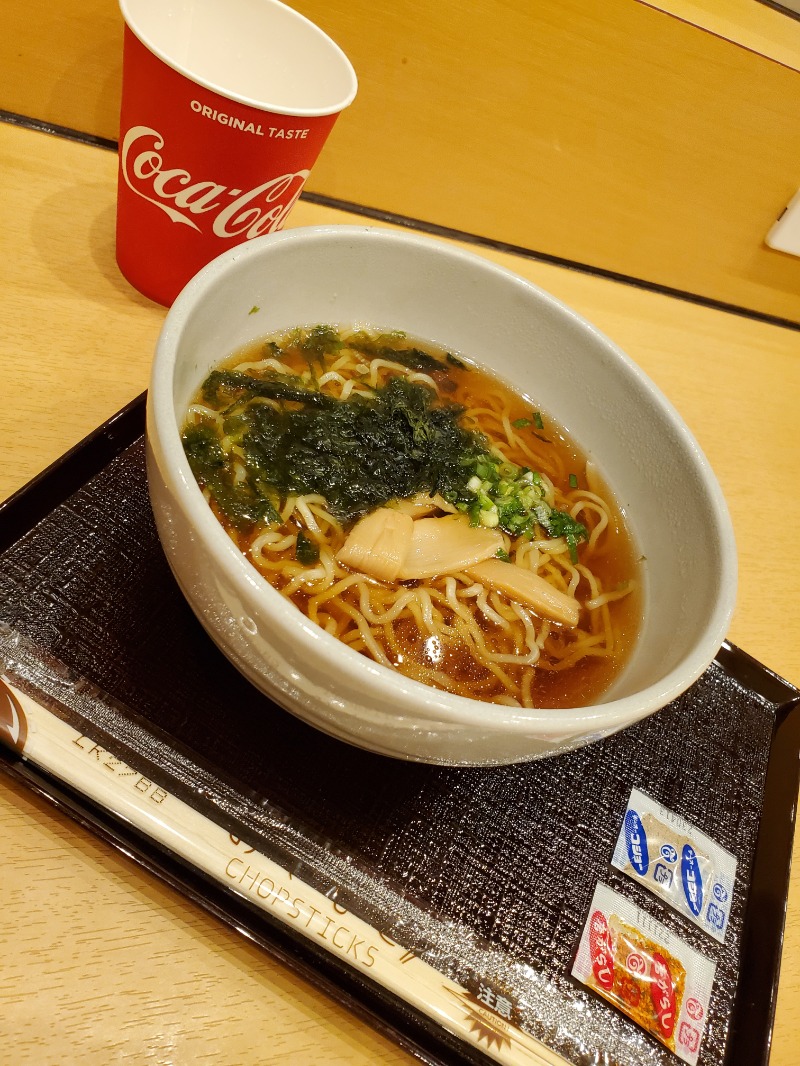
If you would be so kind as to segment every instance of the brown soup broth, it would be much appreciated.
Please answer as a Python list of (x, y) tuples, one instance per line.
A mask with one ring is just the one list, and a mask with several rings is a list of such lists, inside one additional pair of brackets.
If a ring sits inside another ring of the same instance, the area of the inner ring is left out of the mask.
[[(519, 687), (527, 673), (528, 703), (542, 708), (581, 706), (595, 701), (620, 673), (630, 657), (641, 622), (642, 606), (639, 576), (639, 555), (622, 513), (607, 486), (562, 429), (549, 416), (494, 375), (468, 362), (466, 357), (453, 358), (437, 346), (393, 335), (393, 346), (419, 349), (441, 361), (441, 367), (431, 373), (442, 402), (464, 406), (463, 425), (479, 430), (499, 447), (509, 461), (547, 476), (556, 488), (559, 509), (569, 510), (587, 489), (604, 499), (609, 521), (596, 543), (580, 543), (577, 566), (588, 568), (604, 593), (628, 587), (628, 593), (593, 611), (582, 610), (579, 628), (588, 640), (588, 651), (569, 666), (574, 636), (567, 628), (552, 623), (535, 667), (503, 662), (501, 671)], [(373, 624), (371, 634), (391, 664), (403, 674), (443, 689), (490, 702), (499, 702), (507, 691), (494, 674), (472, 658), (462, 640), (434, 638), (411, 617), (402, 617), (392, 625)], [(280, 348), (279, 362), (295, 374), (309, 374), (309, 356), (290, 344), (290, 333), (251, 343), (220, 364), (225, 370), (264, 360), (270, 353), (270, 340)], [(355, 586), (325, 605), (326, 628), (351, 626), (344, 640), (362, 653), (370, 654), (346, 614), (359, 606), (358, 590)], [(273, 586), (284, 594), (301, 567), (290, 549), (284, 566), (254, 564)], [(474, 616), (486, 645), (505, 653), (514, 649), (501, 629), (477, 610)], [(235, 530), (211, 499), (210, 504), (236, 544), (252, 560), (249, 550), (263, 529)], [(301, 585), (287, 595), (305, 615), (314, 596)], [(591, 534), (599, 516), (589, 508), (577, 516)], [(591, 597), (590, 583), (583, 575), (574, 593), (580, 602)], [(317, 379), (337, 360), (335, 352), (312, 370)], [(350, 530), (347, 526), (328, 542), (334, 555)], [(427, 582), (435, 592), (444, 590), (443, 577)], [(297, 533), (298, 523), (290, 518), (281, 531)], [(592, 634), (611, 636), (592, 646)], [(247, 369), (248, 374), (275, 373), (269, 370)], [(387, 588), (385, 606), (397, 592)], [(455, 620), (445, 607), (443, 613), (448, 624)], [(404, 582), (399, 586), (413, 588), (421, 582)], [(382, 370), (384, 384), (393, 371)]]

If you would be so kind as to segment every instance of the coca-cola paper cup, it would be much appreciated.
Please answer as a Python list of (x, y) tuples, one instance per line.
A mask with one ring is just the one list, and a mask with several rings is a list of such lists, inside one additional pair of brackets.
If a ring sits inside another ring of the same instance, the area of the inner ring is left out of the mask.
[(355, 98), (357, 85), (354, 69), (340, 48), (312, 22), (276, 0), (119, 0), (125, 22), (118, 186), (116, 254), (121, 272), (141, 293), (168, 306), (196, 271), (232, 245), (278, 230), (293, 207), (339, 113)]

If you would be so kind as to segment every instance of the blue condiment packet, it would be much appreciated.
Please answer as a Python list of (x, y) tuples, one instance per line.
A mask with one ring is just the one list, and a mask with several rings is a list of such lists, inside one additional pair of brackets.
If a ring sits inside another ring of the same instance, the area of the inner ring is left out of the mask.
[(631, 793), (612, 859), (612, 865), (630, 876), (721, 943), (725, 940), (737, 864), (736, 858), (696, 827), (635, 787)]

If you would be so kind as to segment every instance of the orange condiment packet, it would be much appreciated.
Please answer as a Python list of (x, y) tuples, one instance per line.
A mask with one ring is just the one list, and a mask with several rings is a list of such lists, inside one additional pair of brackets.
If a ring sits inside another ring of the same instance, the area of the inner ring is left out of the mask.
[(708, 1010), (716, 964), (696, 951), (634, 904), (604, 884), (597, 884), (573, 968), (572, 974), (607, 1000), (691, 1066), (696, 1065)]

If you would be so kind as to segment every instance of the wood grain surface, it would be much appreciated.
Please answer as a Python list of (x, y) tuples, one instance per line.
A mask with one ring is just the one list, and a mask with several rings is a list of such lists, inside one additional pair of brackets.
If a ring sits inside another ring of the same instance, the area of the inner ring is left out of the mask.
[[(0, 1059), (24, 1066), (92, 1066), (123, 1061), (164, 1064), (272, 1062), (354, 1064), (411, 1062), (410, 1056), (24, 789), (0, 777), (0, 835), (4, 915), (0, 938)], [(165, 311), (136, 294), (117, 272), (113, 250), (116, 158), (110, 151), (0, 123), (0, 224), (6, 254), (0, 259), (2, 418), (0, 422), (0, 498), (9, 495), (146, 387), (153, 348)], [(800, 571), (794, 550), (800, 514), (797, 402), (800, 395), (800, 336), (797, 332), (528, 259), (477, 249), (534, 281), (583, 313), (633, 357), (681, 411), (714, 466), (730, 505), (740, 552), (740, 595), (730, 639), (790, 681), (800, 685)], [(794, 866), (771, 1066), (794, 1066), (800, 1030), (800, 883)], [(292, 216), (291, 226), (363, 220), (301, 201)]]
[[(345, 49), (360, 76), (357, 100), (340, 118), (311, 177), (309, 188), (327, 196), (432, 222), (800, 322), (800, 259), (766, 248), (764, 236), (799, 186), (795, 132), (800, 124), (800, 31), (796, 22), (751, 0), (663, 0), (651, 4), (630, 0), (484, 0), (466, 5), (453, 0), (376, 5), (370, 0), (295, 0), (295, 7), (320, 25)], [(122, 21), (116, 0), (32, 0), (26, 5), (6, 3), (4, 32), (0, 37), (0, 108), (115, 140), (119, 131)]]

